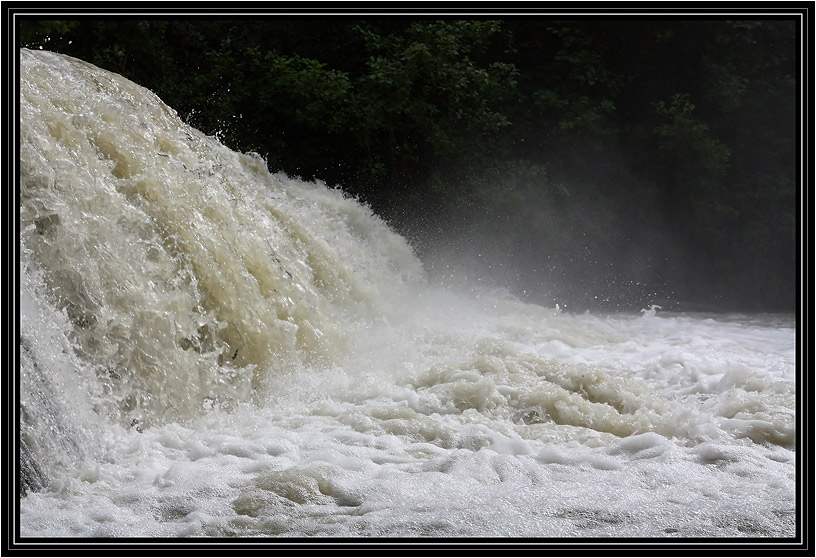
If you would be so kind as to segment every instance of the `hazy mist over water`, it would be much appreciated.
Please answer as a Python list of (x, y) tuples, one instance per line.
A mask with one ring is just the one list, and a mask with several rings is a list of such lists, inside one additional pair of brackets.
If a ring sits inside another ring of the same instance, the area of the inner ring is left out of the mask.
[(497, 281), (507, 261), (490, 255), (471, 268), (441, 250), (421, 262), (411, 245), (366, 206), (325, 185), (269, 173), (261, 157), (235, 152), (187, 125), (149, 90), (66, 55), (20, 50), (20, 447), (16, 465), (22, 478), (19, 527), (22, 537), (509, 537), (544, 538), (650, 537), (654, 539), (788, 537), (795, 535), (797, 495), (796, 317), (786, 314), (680, 313), (648, 304), (634, 312), (572, 312), (556, 301), (525, 303)]

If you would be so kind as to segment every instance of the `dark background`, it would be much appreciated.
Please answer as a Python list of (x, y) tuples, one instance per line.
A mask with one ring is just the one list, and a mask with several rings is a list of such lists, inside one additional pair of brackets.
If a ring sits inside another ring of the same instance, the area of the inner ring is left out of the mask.
[(794, 311), (797, 307), (798, 249), (800, 54), (799, 21), (793, 17), (667, 18), (524, 16), (489, 20), (466, 17), (299, 17), (273, 15), (231, 18), (54, 19), (19, 17), (19, 45), (65, 53), (118, 73), (154, 91), (190, 124), (237, 150), (261, 153), (271, 170), (335, 185), (366, 203), (411, 241), (433, 277), (465, 276), (489, 286), (505, 287), (530, 301), (574, 310), (637, 310), (654, 303), (676, 310)]

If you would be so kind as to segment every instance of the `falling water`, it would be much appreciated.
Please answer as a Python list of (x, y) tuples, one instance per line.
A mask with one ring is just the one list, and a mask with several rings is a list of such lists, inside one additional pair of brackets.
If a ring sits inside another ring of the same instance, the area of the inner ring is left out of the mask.
[(499, 292), (445, 290), (429, 281), (407, 242), (364, 206), (335, 189), (271, 173), (258, 155), (237, 153), (189, 126), (151, 92), (118, 76), (64, 55), (20, 50), (20, 275), (19, 455), (21, 535), (41, 537), (181, 536), (394, 537), (786, 537), (794, 535), (796, 503), (796, 325), (793, 316), (672, 314), (653, 307), (639, 314), (575, 315), (523, 302)]

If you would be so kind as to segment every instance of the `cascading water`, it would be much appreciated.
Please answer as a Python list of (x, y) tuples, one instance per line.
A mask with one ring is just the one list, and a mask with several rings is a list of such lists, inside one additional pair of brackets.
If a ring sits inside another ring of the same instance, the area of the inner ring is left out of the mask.
[(259, 156), (237, 153), (184, 124), (156, 95), (120, 77), (64, 55), (20, 50), (20, 426), (21, 532), (23, 536), (482, 536), (567, 537), (624, 536), (792, 536), (795, 516), (795, 322), (791, 316), (686, 316), (645, 312), (641, 315), (574, 316), (489, 293), (459, 294), (430, 286), (409, 246), (366, 207), (327, 186), (269, 173)]
[(77, 70), (78, 63), (52, 54), (22, 52), (22, 71), (31, 77), (21, 84), (21, 212), (22, 244), (37, 255), (29, 265), (44, 270), (44, 279), (59, 308), (64, 309), (73, 326), (70, 336), (81, 356), (96, 367), (95, 374), (120, 404), (115, 412), (127, 421), (149, 422), (192, 417), (202, 409), (202, 401), (247, 400), (267, 376), (302, 361), (331, 358), (355, 324), (380, 312), (404, 282), (421, 277), (421, 269), (406, 243), (360, 205), (327, 188), (270, 175), (260, 158), (231, 152), (215, 141), (184, 125), (174, 113), (149, 92), (111, 73)]

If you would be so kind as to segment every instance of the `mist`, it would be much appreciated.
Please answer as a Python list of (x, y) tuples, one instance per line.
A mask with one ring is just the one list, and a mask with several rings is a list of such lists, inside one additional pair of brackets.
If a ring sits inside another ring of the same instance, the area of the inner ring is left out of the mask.
[(242, 152), (259, 152), (272, 172), (327, 183), (366, 204), (411, 242), (431, 272), (444, 281), (458, 280), (503, 289), (526, 300), (583, 310), (637, 311), (654, 304), (677, 310), (795, 311), (797, 304), (798, 177), (797, 172), (797, 16), (766, 18), (735, 13), (733, 19), (690, 19), (552, 18), (378, 18), (305, 20), (282, 17), (199, 21), (179, 19), (134, 21), (96, 20), (23, 21), (21, 44), (72, 55), (121, 74), (153, 90), (197, 128)]
[[(213, 548), (206, 538), (269, 542), (361, 538), (416, 540), (503, 537), (525, 540), (631, 538), (669, 541), (718, 537), (773, 541), (798, 533), (797, 334), (793, 315), (709, 314), (625, 311), (655, 304), (660, 271), (649, 267), (682, 236), (663, 226), (670, 208), (687, 218), (688, 210), (655, 194), (667, 191), (629, 166), (631, 160), (585, 143), (543, 160), (520, 151), (487, 165), (409, 166), (399, 181), (360, 185), (359, 198), (322, 181), (273, 172), (278, 162), (226, 146), (226, 140), (189, 126), (158, 94), (116, 73), (52, 51), (20, 49), (19, 70), (19, 370), (13, 375), (18, 448), (10, 468), (18, 477), (15, 538), (64, 548), (66, 540), (161, 540)], [(409, 32), (444, 31), (477, 38), (499, 26), (415, 25)], [(294, 59), (278, 60), (299, 76), (343, 77)], [(615, 312), (572, 312), (595, 304)], [(414, 235), (403, 237), (381, 215)]]
[[(751, 306), (743, 301), (712, 296), (703, 301), (694, 294), (701, 289), (715, 289), (712, 278), (701, 274), (699, 263), (692, 259), (689, 240), (674, 225), (654, 192), (638, 184), (636, 177), (628, 173), (605, 177), (603, 170), (618, 165), (612, 153), (606, 161), (594, 157), (587, 177), (577, 177), (576, 183), (559, 183), (560, 191), (554, 195), (550, 184), (495, 183), (496, 190), (508, 192), (513, 201), (486, 212), (483, 203), (462, 201), (448, 208), (445, 218), (434, 221), (435, 228), (397, 222), (396, 228), (411, 239), (431, 278), (445, 284), (456, 284), (474, 289), (503, 290), (526, 301), (576, 312), (593, 311), (619, 311), (636, 312), (654, 305), (673, 311), (718, 311)], [(610, 201), (622, 187), (634, 192), (632, 203), (620, 212), (610, 211)]]

